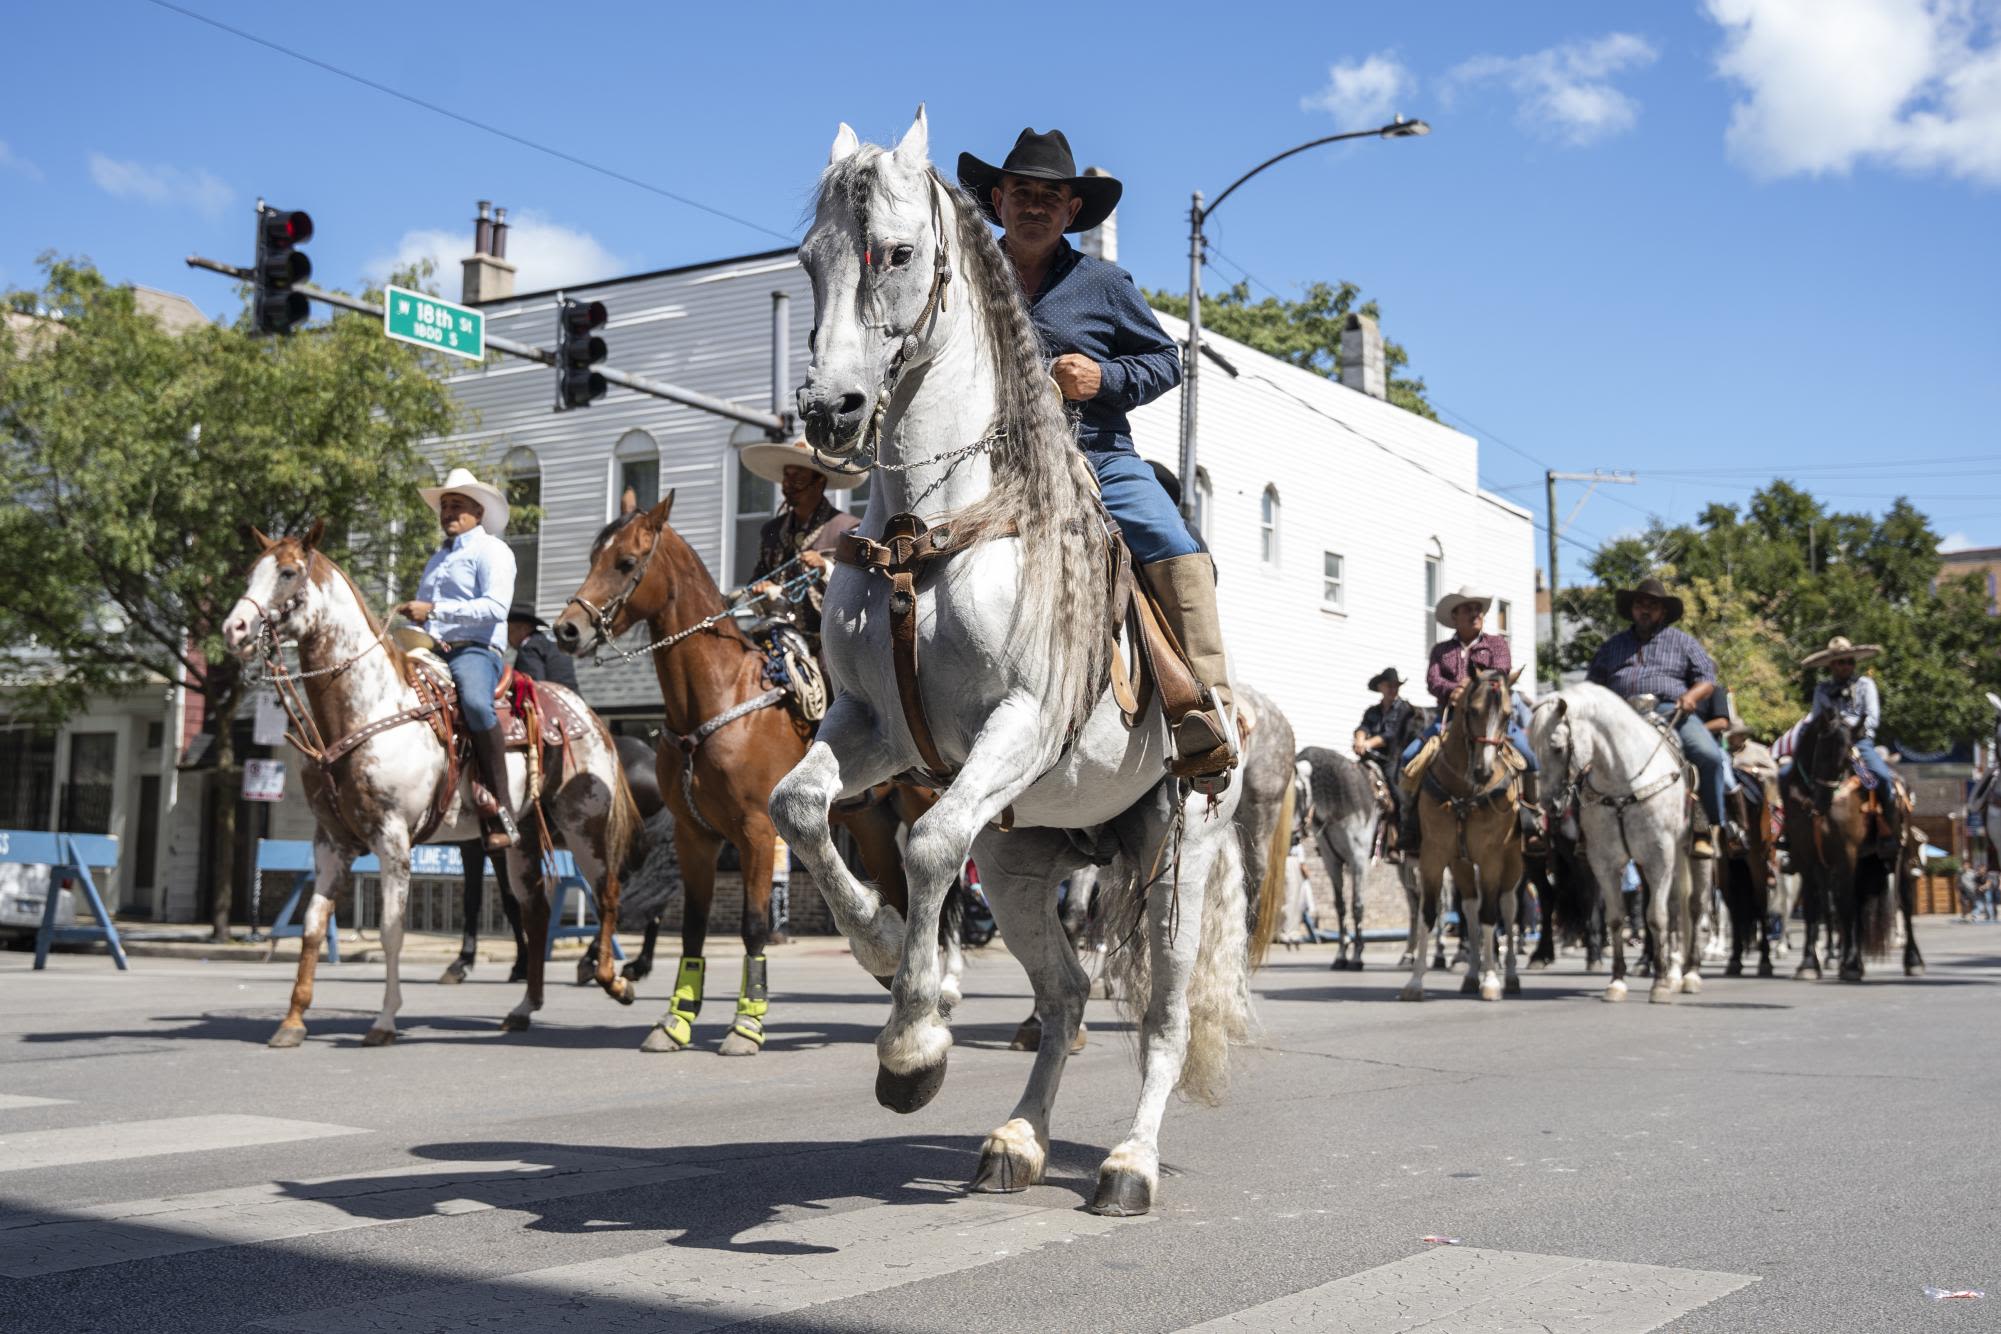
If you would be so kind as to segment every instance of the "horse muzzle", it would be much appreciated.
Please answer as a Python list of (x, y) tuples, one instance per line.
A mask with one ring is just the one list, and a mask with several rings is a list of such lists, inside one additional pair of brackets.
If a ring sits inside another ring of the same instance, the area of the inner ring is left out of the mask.
[(575, 606), (570, 606), (550, 626), (551, 637), (559, 648), (567, 654), (575, 656), (587, 651), (593, 644), (594, 629), (586, 624), (586, 619)]
[(870, 409), (869, 396), (859, 389), (835, 390), (809, 383), (797, 392), (797, 405), (807, 441), (818, 451), (840, 459), (854, 452), (867, 421)]

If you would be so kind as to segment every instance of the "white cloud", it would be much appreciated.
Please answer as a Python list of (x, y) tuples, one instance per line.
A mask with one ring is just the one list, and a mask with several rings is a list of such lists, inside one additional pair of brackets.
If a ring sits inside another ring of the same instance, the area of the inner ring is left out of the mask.
[(1483, 54), (1462, 63), (1448, 74), (1445, 87), (1449, 90), (1494, 82), (1504, 84), (1519, 97), (1518, 120), (1531, 131), (1580, 147), (1629, 130), (1637, 120), (1639, 103), (1611, 83), (1614, 76), (1652, 64), (1658, 53), (1648, 40), (1630, 33), (1614, 33), (1588, 41), (1565, 43), (1515, 58)]
[(13, 152), (9, 144), (4, 140), (0, 140), (0, 169), (16, 171), (37, 182), (43, 180), (43, 173), (37, 165)]
[[(516, 287), (523, 291), (537, 291), (603, 279), (630, 271), (631, 265), (587, 233), (555, 223), (531, 210), (509, 216), (507, 236), (507, 260), (517, 266)], [(366, 276), (375, 281), (384, 280), (390, 272), (427, 258), (434, 266), (433, 281), (442, 295), (455, 298), (460, 288), (461, 261), (471, 253), (473, 239), (469, 228), (427, 229), (406, 232), (392, 254), (377, 256), (366, 267)]]
[(226, 183), (205, 169), (186, 170), (168, 165), (150, 166), (136, 162), (122, 162), (94, 151), (89, 157), (90, 175), (97, 186), (114, 197), (138, 199), (151, 204), (189, 207), (210, 218), (219, 217), (235, 199), (234, 192)]
[(1725, 137), (1731, 158), (1760, 178), (1847, 173), (1859, 162), (1874, 162), (1913, 172), (1937, 171), (1987, 184), (2001, 184), (2001, 12), (1988, 0), (1706, 0), (1707, 14), (1726, 31), (1717, 71), (1742, 88)]
[(1391, 52), (1375, 53), (1358, 63), (1331, 65), (1328, 83), (1320, 92), (1301, 99), (1301, 109), (1327, 111), (1342, 130), (1363, 129), (1388, 122), (1399, 109), (1397, 102), (1415, 92), (1416, 80)]
[(1962, 531), (1955, 531), (1939, 538), (1936, 549), (1940, 554), (1973, 549), (1980, 545), (1969, 535)]

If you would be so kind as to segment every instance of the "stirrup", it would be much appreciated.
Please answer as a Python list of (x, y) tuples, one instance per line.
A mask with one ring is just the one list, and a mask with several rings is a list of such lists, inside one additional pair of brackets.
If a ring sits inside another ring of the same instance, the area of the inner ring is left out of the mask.
[(484, 828), (483, 846), (490, 851), (499, 851), (515, 846), (519, 841), (519, 831), (511, 812), (501, 805), (491, 816), (482, 821)]

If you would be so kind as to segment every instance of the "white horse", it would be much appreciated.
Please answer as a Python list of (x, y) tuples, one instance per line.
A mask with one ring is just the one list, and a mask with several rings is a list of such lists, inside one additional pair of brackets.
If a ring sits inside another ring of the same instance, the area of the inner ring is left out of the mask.
[[(417, 714), (427, 703), (412, 686), (407, 660), (362, 601), (348, 575), (316, 548), (324, 526), (317, 521), (306, 535), (264, 541), (245, 590), (220, 627), (225, 646), (245, 661), (273, 661), (280, 641), (297, 641), (306, 732), (336, 758), (324, 767), (308, 756), (304, 771), (306, 797), (319, 825), (314, 840), (315, 883), (305, 914), (299, 965), (288, 1012), (268, 1045), (288, 1049), (304, 1042), (317, 958), (335, 900), (357, 855), (370, 850), (379, 858), (385, 986), (383, 1006), (364, 1039), (366, 1047), (393, 1043), (401, 1001), (399, 964), (412, 846), (433, 818), (432, 805), (448, 760), (427, 719)], [(630, 981), (615, 974), (609, 938), (618, 918), (619, 877), (632, 851), (645, 847), (643, 828), (609, 732), (575, 695), (554, 684), (538, 683), (537, 692), (562, 699), (587, 726), (568, 740), (566, 772), (548, 774), (545, 805), (584, 877), (597, 887), (602, 922), (597, 980), (613, 998), (630, 1005), (635, 995)], [(524, 1030), (543, 1003), (544, 948), (550, 913), (538, 854), (519, 844), (507, 852), (504, 891), (522, 903), (527, 947), (527, 993), (501, 1023), (506, 1031)], [(469, 764), (429, 836), (432, 842), (461, 842), (481, 836)], [(508, 752), (508, 802), (525, 834), (533, 827), (525, 750)]]
[[(1692, 803), (1681, 751), (1619, 696), (1595, 684), (1579, 683), (1543, 700), (1534, 709), (1531, 736), (1544, 773), (1544, 791), (1561, 794), (1576, 785), (1584, 849), (1605, 896), (1607, 924), (1623, 922), (1622, 873), (1627, 860), (1636, 863), (1647, 888), (1652, 1001), (1671, 1002), (1679, 991), (1695, 994), (1701, 990), (1699, 936), (1713, 862), (1691, 859)], [(1613, 926), (1614, 964), (1604, 999), (1617, 1002), (1626, 998), (1624, 931)]]
[[(956, 551), (923, 567), (915, 587), (917, 694), (950, 786), (907, 838), (908, 923), (848, 871), (831, 844), (826, 816), (833, 801), (926, 764), (899, 696), (890, 635), (902, 597), (882, 573), (841, 565), (830, 580), (822, 626), (838, 694), (807, 757), (775, 788), (770, 809), (781, 833), (809, 866), (861, 964), (880, 978), (894, 973), (892, 1014), (878, 1041), (877, 1100), (900, 1113), (923, 1107), (941, 1086), (952, 1036), (940, 1010), (939, 912), (970, 843), (998, 926), (1030, 976), (1044, 1038), (1014, 1114), (986, 1138), (973, 1189), (1015, 1192), (1041, 1180), (1048, 1162), (1050, 1113), (1089, 985), (1058, 919), (1056, 885), (1085, 859), (1077, 843), (1122, 850), (1142, 869), (1143, 919), (1112, 923), (1118, 939), (1148, 975), (1146, 990), (1121, 992), (1145, 1007), (1140, 1028), (1141, 1098), (1128, 1135), (1103, 1162), (1092, 1210), (1115, 1215), (1146, 1212), (1158, 1185), (1158, 1124), (1174, 1090), (1214, 1098), (1226, 1082), (1228, 1044), (1249, 1034), (1244, 878), (1234, 820), (1241, 782), (1210, 801), (1163, 779), (1172, 748), (1156, 702), (1129, 731), (1107, 687), (1109, 587), (1089, 476), (1050, 382), (1011, 267), (974, 203), (932, 169), (923, 111), (893, 151), (862, 143), (841, 125), (800, 256), (815, 289), (813, 364), (798, 400), (809, 438), (825, 455), (876, 465), (861, 537), (881, 542), (891, 516), (912, 511), (937, 525), (902, 549)], [(993, 827), (1011, 811), (1011, 833)]]

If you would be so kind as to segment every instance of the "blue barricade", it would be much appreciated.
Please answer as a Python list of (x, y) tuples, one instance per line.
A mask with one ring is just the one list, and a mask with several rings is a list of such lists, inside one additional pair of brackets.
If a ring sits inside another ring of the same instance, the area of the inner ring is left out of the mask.
[[(314, 879), (313, 846), (309, 841), (261, 839), (258, 846), (257, 871), (298, 872), (294, 887), (268, 934), (272, 939), (303, 936), (303, 927), (292, 920)], [(556, 880), (545, 959), (558, 939), (596, 938), (596, 925), (560, 925), (572, 890), (579, 894), (594, 920), (597, 916), (597, 902), (589, 884), (579, 875), (571, 852), (557, 848), (544, 857), (545, 873)], [(411, 877), (460, 879), (463, 874), (463, 863), (458, 844), (430, 844), (414, 847), (411, 852)], [(355, 859), (350, 870), (356, 875), (380, 875), (379, 859), (371, 853)], [(337, 924), (330, 910), (327, 941), (327, 962), (339, 964)], [(623, 951), (614, 938), (613, 956), (623, 962)]]
[[(62, 832), (0, 830), (0, 863), (48, 866), (51, 875), (36, 939), (35, 970), (44, 969), (51, 944), (104, 940), (117, 967), (122, 971), (129, 967), (119, 936), (93, 878), (91, 867), (116, 868), (118, 853), (117, 840), (108, 836)], [(62, 889), (71, 881), (81, 886), (97, 926), (58, 925), (55, 920)]]

